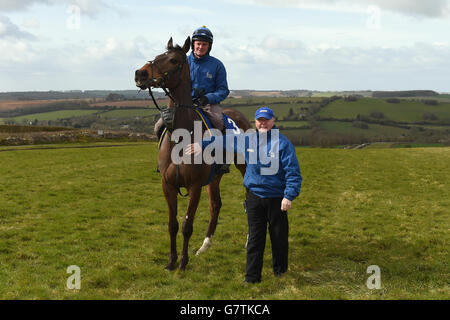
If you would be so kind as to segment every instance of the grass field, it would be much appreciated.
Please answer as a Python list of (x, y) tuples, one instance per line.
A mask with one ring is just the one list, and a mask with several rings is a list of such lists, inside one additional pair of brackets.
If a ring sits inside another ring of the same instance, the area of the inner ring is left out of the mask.
[(450, 103), (441, 103), (436, 106), (430, 106), (418, 101), (402, 101), (399, 103), (389, 103), (381, 99), (363, 98), (353, 102), (348, 102), (342, 99), (333, 102), (321, 110), (318, 114), (324, 117), (333, 117), (339, 119), (347, 118), (348, 119), (352, 119), (356, 118), (358, 114), (369, 117), (372, 111), (378, 111), (383, 113), (386, 120), (412, 122), (423, 121), (423, 114), (427, 112), (435, 114), (440, 120), (450, 119)]
[[(169, 252), (166, 205), (160, 186), (160, 176), (155, 170), (157, 148), (155, 143), (86, 149), (18, 150), (11, 147), (0, 147), (0, 299), (449, 299), (450, 182), (450, 148), (427, 148), (350, 150), (297, 148), (304, 180), (301, 195), (294, 203), (290, 214), (290, 260), (288, 273), (280, 279), (271, 274), (270, 241), (266, 247), (262, 283), (254, 285), (243, 284), (245, 261), (246, 217), (242, 207), (244, 191), (241, 178), (236, 169), (224, 177), (222, 184), (223, 206), (213, 245), (205, 255), (194, 256), (205, 235), (209, 216), (206, 192), (202, 194), (190, 246), (191, 260), (185, 272), (164, 270)], [(81, 290), (66, 289), (67, 268), (72, 264), (81, 268)], [(381, 289), (369, 290), (366, 285), (369, 265), (379, 265), (381, 272)], [(179, 217), (183, 216), (188, 200), (179, 198)], [(179, 234), (179, 251), (182, 238)]]
[(138, 109), (125, 108), (121, 109), (110, 111), (99, 113), (99, 116), (103, 118), (127, 118), (140, 117), (153, 116), (160, 113), (157, 109), (146, 109), (142, 108)]
[(409, 130), (395, 127), (376, 124), (368, 124), (368, 129), (354, 128), (350, 122), (346, 122), (320, 121), (320, 127), (329, 131), (339, 133), (351, 133), (357, 135), (361, 135), (365, 137), (371, 137), (376, 136), (380, 137), (387, 136), (398, 136), (398, 137), (402, 134), (407, 134)]
[[(25, 121), (34, 121), (36, 118), (38, 121), (49, 120), (54, 120), (63, 119), (82, 116), (96, 113), (99, 110), (62, 110), (60, 111), (56, 111), (40, 113), (32, 114), (25, 115), (16, 117), (8, 118), (9, 121), (14, 121), (17, 123), (21, 123)], [(0, 124), (4, 122), (5, 119), (0, 119)]]

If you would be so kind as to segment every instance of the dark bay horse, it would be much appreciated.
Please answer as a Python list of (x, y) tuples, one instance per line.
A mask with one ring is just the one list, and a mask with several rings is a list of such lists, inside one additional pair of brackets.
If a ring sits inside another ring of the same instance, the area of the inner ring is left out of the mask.
[[(178, 269), (184, 270), (188, 262), (188, 244), (193, 231), (194, 218), (198, 206), (203, 185), (207, 183), (210, 176), (211, 166), (203, 162), (199, 164), (175, 164), (171, 156), (172, 150), (176, 144), (171, 138), (171, 130), (164, 137), (160, 145), (158, 156), (158, 163), (162, 179), (162, 187), (169, 211), (169, 228), (171, 247), (167, 269), (172, 270), (176, 268), (177, 258), (176, 238), (179, 226), (177, 219), (177, 196), (181, 186), (188, 190), (189, 201), (187, 211), (183, 219), (182, 232), (184, 239), (182, 253)], [(174, 117), (172, 129), (186, 129), (192, 133), (194, 129), (194, 121), (201, 121), (201, 117), (194, 108), (191, 95), (191, 87), (190, 70), (186, 55), (190, 48), (190, 36), (185, 42), (183, 47), (173, 45), (171, 37), (168, 43), (166, 52), (157, 56), (135, 72), (135, 78), (136, 86), (142, 89), (163, 88), (170, 97), (168, 108), (173, 111)], [(206, 187), (209, 198), (210, 219), (206, 237), (201, 248), (197, 251), (197, 255), (206, 250), (212, 244), (211, 239), (215, 231), (221, 206), (222, 205), (219, 186), (222, 175), (217, 175)], [(231, 109), (224, 109), (223, 113), (227, 114), (244, 132), (252, 126), (241, 112)], [(235, 161), (237, 167), (243, 176), (245, 173), (245, 164), (239, 164)]]

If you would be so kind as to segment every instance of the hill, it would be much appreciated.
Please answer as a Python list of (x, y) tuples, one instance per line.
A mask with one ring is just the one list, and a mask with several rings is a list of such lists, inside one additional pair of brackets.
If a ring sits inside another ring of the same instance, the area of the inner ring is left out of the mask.
[[(253, 120), (255, 110), (264, 105), (274, 109), (277, 119), (277, 126), (297, 145), (331, 146), (377, 142), (427, 143), (450, 144), (450, 101), (447, 96), (442, 97), (374, 98), (360, 95), (332, 96), (287, 96), (282, 92), (261, 92), (257, 94), (248, 91), (240, 94), (253, 94), (243, 98), (229, 97), (222, 104), (222, 108), (230, 107), (240, 110), (248, 119)], [(124, 130), (135, 133), (153, 134), (153, 126), (159, 117), (159, 113), (150, 100), (128, 100), (117, 94), (102, 99), (52, 100), (0, 101), (0, 124), (8, 124), (42, 126), (60, 126), (72, 128), (95, 130)], [(161, 106), (167, 105), (168, 101), (165, 97), (159, 101)]]

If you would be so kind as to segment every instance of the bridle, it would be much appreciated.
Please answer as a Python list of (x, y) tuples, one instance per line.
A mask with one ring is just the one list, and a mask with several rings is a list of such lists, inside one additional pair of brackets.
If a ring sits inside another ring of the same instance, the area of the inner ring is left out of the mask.
[[(166, 85), (167, 82), (169, 82), (171, 76), (178, 72), (182, 70), (188, 58), (182, 59), (182, 62), (170, 70), (165, 72), (162, 71), (156, 62), (159, 56), (152, 60), (147, 62), (151, 67), (152, 73), (147, 82), (148, 84), (149, 93), (157, 109), (161, 112), (162, 110), (158, 105), (152, 91), (153, 84), (157, 84), (165, 93), (172, 101), (176, 107), (193, 107), (189, 105), (184, 105), (178, 104), (170, 93)], [(154, 68), (156, 68), (161, 76), (157, 78), (154, 77), (153, 72)], [(176, 89), (180, 84), (182, 80), (180, 76), (178, 82), (172, 89)], [(163, 55), (167, 55), (166, 51)]]

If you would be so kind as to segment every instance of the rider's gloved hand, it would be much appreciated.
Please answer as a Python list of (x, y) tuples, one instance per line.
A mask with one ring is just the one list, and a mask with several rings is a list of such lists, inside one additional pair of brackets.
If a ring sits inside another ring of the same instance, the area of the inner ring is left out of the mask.
[(201, 96), (195, 100), (195, 103), (199, 106), (207, 106), (205, 105), (209, 104), (208, 98), (205, 96)]

